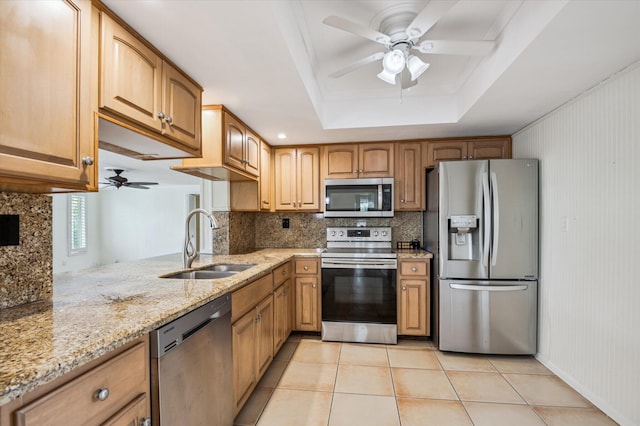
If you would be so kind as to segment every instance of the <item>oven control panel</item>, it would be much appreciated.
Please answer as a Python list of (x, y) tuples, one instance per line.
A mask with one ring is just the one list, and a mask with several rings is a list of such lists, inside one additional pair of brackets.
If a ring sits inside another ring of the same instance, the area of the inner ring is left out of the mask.
[(327, 242), (333, 241), (342, 242), (350, 241), (357, 242), (391, 242), (391, 227), (327, 227)]

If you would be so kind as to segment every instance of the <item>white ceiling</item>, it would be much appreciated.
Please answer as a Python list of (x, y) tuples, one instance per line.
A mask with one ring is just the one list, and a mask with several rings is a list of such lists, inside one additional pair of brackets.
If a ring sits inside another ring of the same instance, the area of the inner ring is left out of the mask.
[[(382, 18), (398, 11), (420, 12), (429, 1), (359, 0), (103, 0), (103, 2), (204, 87), (203, 100), (205, 104), (224, 104), (272, 145), (428, 138), (513, 133), (616, 72), (640, 59), (640, 0), (463, 0), (456, 2), (422, 39), (463, 40), (496, 40), (496, 48), (486, 57), (417, 54), (431, 65), (418, 80), (418, 85), (403, 91), (376, 78), (381, 68), (380, 60), (337, 79), (327, 76), (363, 57), (386, 50), (383, 45), (321, 23), (327, 16), (336, 15), (377, 31)], [(281, 142), (275, 135), (284, 131), (289, 137)], [(106, 165), (101, 153), (101, 168)]]

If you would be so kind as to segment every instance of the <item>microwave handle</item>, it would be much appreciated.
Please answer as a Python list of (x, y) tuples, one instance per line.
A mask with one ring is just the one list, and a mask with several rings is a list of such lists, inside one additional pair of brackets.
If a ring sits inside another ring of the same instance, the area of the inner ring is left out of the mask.
[(383, 208), (383, 186), (384, 185), (380, 184), (378, 186), (378, 208), (381, 212)]

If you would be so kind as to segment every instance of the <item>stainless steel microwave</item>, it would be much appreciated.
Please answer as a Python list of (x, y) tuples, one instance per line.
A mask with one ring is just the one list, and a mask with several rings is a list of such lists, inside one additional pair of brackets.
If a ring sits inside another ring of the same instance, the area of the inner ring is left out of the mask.
[(324, 179), (324, 198), (325, 202), (324, 211), (324, 217), (394, 217), (394, 207), (393, 203), (394, 197), (394, 178), (367, 178), (365, 179)]

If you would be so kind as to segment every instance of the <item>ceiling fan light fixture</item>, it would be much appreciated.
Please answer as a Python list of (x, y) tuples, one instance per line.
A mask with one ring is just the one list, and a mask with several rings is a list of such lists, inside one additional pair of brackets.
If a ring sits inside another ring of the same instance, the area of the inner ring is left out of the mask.
[(404, 68), (406, 60), (404, 52), (398, 49), (394, 49), (386, 53), (383, 59), (383, 66), (384, 70), (395, 75), (401, 72)]
[(392, 73), (384, 69), (378, 74), (377, 73), (377, 77), (386, 82), (390, 84), (395, 85), (396, 83), (396, 76), (397, 74)]
[(416, 57), (418, 56), (410, 55), (407, 61), (407, 67), (411, 75), (411, 80), (414, 81), (421, 75), (426, 71), (430, 64), (424, 63), (420, 58)]

